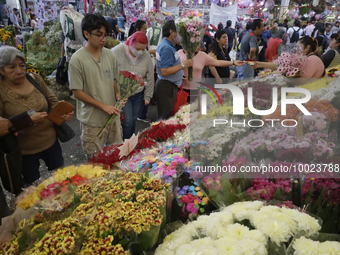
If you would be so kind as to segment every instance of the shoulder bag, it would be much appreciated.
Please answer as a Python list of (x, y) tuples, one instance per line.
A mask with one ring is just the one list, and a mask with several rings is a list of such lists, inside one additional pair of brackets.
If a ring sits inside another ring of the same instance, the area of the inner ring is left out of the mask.
[[(54, 124), (56, 132), (56, 134), (59, 140), (64, 143), (65, 142), (69, 141), (71, 139), (75, 136), (75, 134), (72, 128), (65, 122), (64, 122), (60, 125), (56, 125)], [(26, 76), (29, 81), (43, 94), (48, 103), (48, 112), (49, 114), (51, 110), (51, 106), (47, 97), (41, 86), (38, 83), (31, 75), (27, 74)]]

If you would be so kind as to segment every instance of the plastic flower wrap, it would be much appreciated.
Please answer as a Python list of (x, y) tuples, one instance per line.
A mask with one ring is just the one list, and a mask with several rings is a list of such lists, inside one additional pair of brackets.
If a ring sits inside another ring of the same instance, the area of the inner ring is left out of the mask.
[(60, 193), (65, 193), (68, 189), (71, 182), (77, 186), (89, 179), (106, 175), (109, 172), (98, 166), (95, 167), (87, 165), (82, 165), (78, 167), (71, 166), (60, 169), (53, 173), (53, 177), (50, 178), (41, 183), (35, 190), (24, 198), (18, 203), (17, 208), (20, 207), (26, 210), (35, 204), (39, 203), (43, 199), (49, 198), (52, 199)]
[(288, 78), (292, 78), (297, 77), (301, 70), (303, 69), (306, 62), (307, 57), (301, 54), (297, 53), (293, 54), (293, 53), (284, 52), (277, 58), (279, 59), (274, 60), (274, 62), (277, 66), (277, 70), (284, 76)]
[[(124, 100), (135, 94), (140, 87), (145, 85), (141, 78), (137, 75), (127, 71), (120, 71), (117, 83), (118, 83), (120, 97), (121, 97), (116, 108), (120, 110), (124, 107), (123, 106)], [(110, 123), (114, 120), (117, 115), (115, 114), (114, 114), (110, 116), (100, 132), (98, 134), (98, 138), (99, 136), (100, 138), (104, 131)]]
[(176, 178), (182, 174), (184, 170), (184, 165), (188, 163), (188, 160), (183, 156), (182, 149), (174, 145), (168, 145), (166, 146), (143, 151), (139, 154), (135, 155), (128, 160), (121, 162), (121, 166), (122, 166), (128, 171), (139, 173), (143, 173), (148, 171), (150, 176), (167, 180), (169, 177)]
[[(185, 17), (176, 19), (176, 23), (178, 27), (178, 32), (181, 39), (181, 43), (186, 53), (188, 59), (193, 59), (195, 53), (200, 44), (205, 33), (205, 27), (201, 18), (190, 13)], [(193, 77), (193, 67), (188, 67), (188, 78), (190, 82)]]

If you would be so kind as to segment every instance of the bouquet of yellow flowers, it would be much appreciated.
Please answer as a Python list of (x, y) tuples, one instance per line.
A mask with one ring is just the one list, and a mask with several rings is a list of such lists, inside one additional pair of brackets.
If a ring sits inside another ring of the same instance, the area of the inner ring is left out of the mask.
[(2, 44), (7, 44), (5, 45), (16, 47), (16, 44), (14, 38), (14, 27), (12, 26), (8, 26), (0, 30), (0, 40)]

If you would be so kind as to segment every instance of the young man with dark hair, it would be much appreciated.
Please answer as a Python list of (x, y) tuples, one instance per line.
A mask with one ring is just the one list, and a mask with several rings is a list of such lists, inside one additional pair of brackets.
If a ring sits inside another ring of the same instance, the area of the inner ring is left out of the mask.
[(325, 38), (326, 36), (329, 42), (331, 38), (331, 35), (334, 33), (330, 30), (332, 29), (332, 24), (328, 23), (326, 23), (325, 32)]
[(9, 25), (13, 25), (15, 28), (16, 33), (19, 33), (20, 28), (21, 28), (19, 24), (17, 16), (18, 12), (18, 9), (17, 8), (13, 8), (13, 10), (10, 14), (10, 20), (11, 24)]
[(289, 28), (285, 37), (285, 43), (288, 45), (292, 43), (296, 43), (302, 36), (303, 32), (303, 30), (300, 26), (300, 21), (295, 19), (293, 27)]
[(232, 21), (230, 20), (228, 20), (226, 24), (226, 26), (224, 30), (227, 34), (228, 38), (228, 54), (229, 54), (233, 47), (233, 44), (235, 47), (234, 49), (236, 49), (236, 44), (237, 37), (235, 29), (231, 28), (232, 24)]
[(318, 30), (318, 34), (316, 38), (315, 38), (318, 42), (318, 46), (321, 47), (322, 47), (323, 52), (326, 50), (329, 44), (329, 41), (326, 35), (325, 34), (325, 29), (326, 31), (325, 27), (320, 27)]
[[(251, 31), (245, 34), (242, 38), (240, 50), (240, 59), (241, 61), (245, 61), (252, 62), (258, 60), (259, 50), (258, 36), (262, 35), (262, 34), (264, 27), (263, 21), (260, 19), (255, 19), (252, 23), (251, 27)], [(246, 65), (237, 68), (238, 72), (238, 78), (243, 79), (254, 78), (254, 69), (247, 64), (244, 64)]]
[(335, 25), (331, 28), (333, 29), (331, 30), (333, 34), (338, 33), (339, 33), (340, 25), (340, 21), (337, 21), (333, 24)]
[(193, 59), (187, 60), (182, 63), (180, 57), (175, 48), (175, 45), (179, 42), (179, 38), (175, 23), (173, 20), (169, 20), (164, 24), (162, 31), (163, 35), (163, 39), (157, 48), (156, 53), (156, 67), (158, 78), (155, 89), (155, 95), (157, 103), (158, 119), (168, 119), (172, 114), (175, 104), (178, 88), (181, 86), (183, 77), (183, 69), (185, 68), (192, 67), (194, 62)]
[(113, 144), (122, 142), (122, 128), (120, 122), (120, 118), (116, 117), (114, 121), (110, 124), (104, 132), (100, 139), (97, 135), (98, 134), (110, 115), (115, 114), (120, 115), (120, 111), (115, 106), (116, 100), (120, 100), (120, 97), (116, 81), (119, 75), (117, 59), (115, 53), (108, 49), (104, 48), (110, 30), (109, 25), (105, 18), (99, 15), (91, 14), (87, 14), (83, 19), (81, 24), (83, 36), (87, 42), (86, 46), (82, 48), (72, 55), (69, 65), (69, 76), (70, 86), (77, 101), (77, 117), (81, 124), (82, 136), (81, 134), (82, 145), (88, 159), (90, 159), (95, 152), (103, 149), (104, 145), (109, 146)]

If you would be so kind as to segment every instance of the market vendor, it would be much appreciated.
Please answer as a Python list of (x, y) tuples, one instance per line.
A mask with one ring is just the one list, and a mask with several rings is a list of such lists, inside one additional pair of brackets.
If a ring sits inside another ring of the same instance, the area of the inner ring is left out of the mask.
[[(308, 36), (305, 36), (299, 39), (298, 44), (299, 52), (302, 52), (303, 55), (307, 56), (306, 62), (302, 70), (300, 70), (299, 77), (295, 78), (305, 78), (309, 79), (314, 78), (321, 78), (325, 72), (325, 68), (321, 58), (317, 55), (318, 51), (318, 43), (316, 39)], [(255, 69), (260, 68), (264, 68), (273, 70), (277, 70), (277, 66), (272, 62), (255, 62), (253, 68)], [(292, 79), (289, 80), (293, 83), (295, 82)], [(293, 79), (298, 83), (297, 79)], [(304, 83), (304, 80), (299, 79)]]

